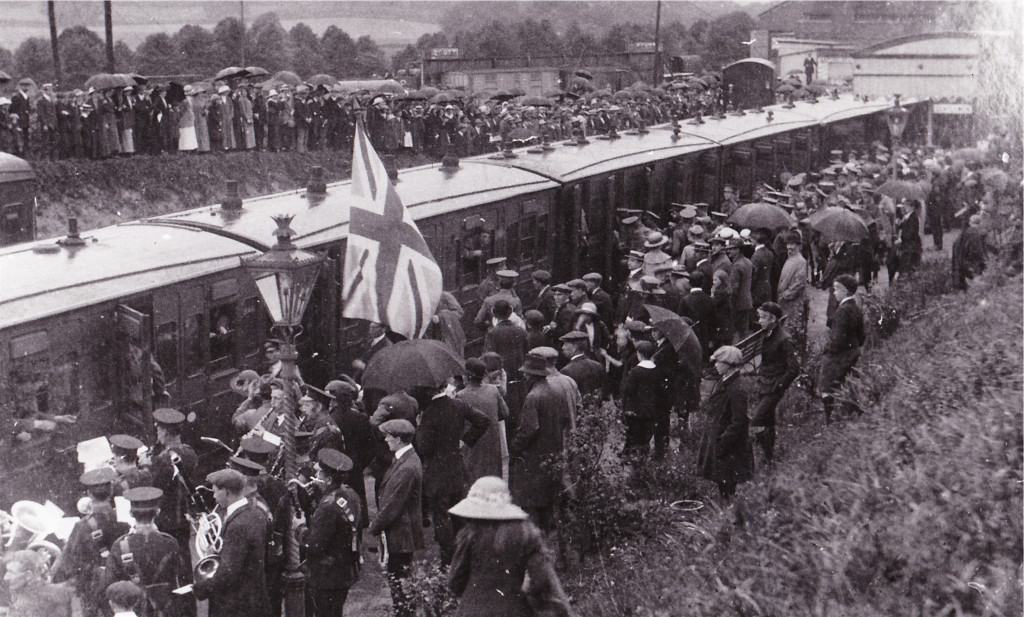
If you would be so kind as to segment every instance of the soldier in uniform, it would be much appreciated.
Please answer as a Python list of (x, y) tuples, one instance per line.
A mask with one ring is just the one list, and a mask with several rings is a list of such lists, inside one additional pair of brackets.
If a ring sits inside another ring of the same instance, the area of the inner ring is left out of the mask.
[(257, 506), (267, 514), (271, 527), (266, 562), (267, 591), (271, 601), (271, 615), (276, 617), (280, 616), (284, 590), (282, 575), (284, 563), (284, 544), (292, 516), (290, 496), (286, 483), (271, 473), (275, 465), (278, 448), (260, 437), (250, 437), (242, 441), (242, 456), (247, 461), (256, 465), (247, 464), (235, 457), (230, 458), (228, 468), (236, 469), (248, 477), (254, 492), (249, 494)]
[(152, 487), (137, 487), (128, 490), (124, 496), (131, 504), (131, 513), (136, 523), (128, 533), (119, 537), (111, 546), (107, 562), (109, 581), (130, 581), (144, 590), (146, 600), (143, 604), (140, 617), (171, 617), (182, 614), (187, 605), (193, 604), (188, 596), (177, 600), (170, 592), (182, 585), (182, 573), (189, 568), (181, 562), (178, 544), (174, 537), (159, 530), (155, 523), (164, 496), (162, 490)]
[(123, 434), (116, 434), (108, 438), (114, 458), (112, 460), (112, 467), (117, 473), (119, 477), (115, 485), (115, 495), (121, 495), (130, 488), (141, 486), (147, 486), (152, 484), (151, 473), (139, 467), (139, 451), (144, 445), (142, 441), (132, 436)]
[(498, 256), (486, 260), (486, 274), (477, 289), (478, 296), (483, 300), (498, 291), (499, 286), (497, 278), (499, 270), (503, 270), (507, 260), (506, 257)]
[(325, 487), (325, 491), (316, 508), (302, 542), (308, 573), (307, 581), (317, 617), (342, 616), (348, 592), (359, 576), (359, 531), (363, 516), (359, 497), (344, 481), (353, 468), (353, 463), (350, 458), (335, 449), (325, 448), (318, 453), (317, 477)]
[[(180, 560), (184, 563), (191, 563), (189, 540), (191, 528), (187, 516), (190, 495), (186, 486), (195, 486), (192, 477), (198, 463), (198, 456), (192, 447), (183, 443), (181, 437), (181, 429), (187, 417), (179, 411), (169, 408), (155, 409), (152, 415), (154, 420), (158, 445), (153, 450), (150, 469), (154, 486), (162, 491), (161, 501), (156, 523), (160, 530), (174, 537), (179, 546)], [(183, 576), (190, 579), (191, 571), (186, 569)], [(194, 606), (190, 603), (192, 610), (184, 614), (194, 615)]]
[(103, 571), (112, 541), (127, 531), (128, 526), (117, 522), (112, 503), (114, 485), (119, 479), (117, 473), (108, 466), (85, 472), (80, 478), (80, 483), (86, 487), (90, 501), (88, 514), (75, 524), (69, 537), (61, 559), (56, 565), (53, 579), (56, 583), (70, 581), (81, 600), (84, 617), (97, 617), (108, 614), (101, 594), (107, 577)]

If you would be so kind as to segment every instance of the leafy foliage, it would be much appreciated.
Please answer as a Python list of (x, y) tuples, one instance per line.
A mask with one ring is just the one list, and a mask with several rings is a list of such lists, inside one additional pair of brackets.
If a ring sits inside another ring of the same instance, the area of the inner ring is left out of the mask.
[(24, 40), (18, 47), (14, 53), (15, 71), (17, 76), (31, 76), (39, 83), (52, 80), (54, 76), (53, 58), (49, 41), (41, 37), (31, 37)]
[(105, 46), (102, 38), (94, 32), (84, 26), (75, 26), (66, 29), (59, 34), (58, 40), (64, 77), (69, 83), (82, 83), (91, 75), (106, 66)]
[(457, 598), (448, 590), (446, 570), (436, 561), (415, 561), (411, 576), (402, 581), (402, 587), (417, 608), (416, 614), (425, 617), (446, 617), (453, 614), (457, 605)]

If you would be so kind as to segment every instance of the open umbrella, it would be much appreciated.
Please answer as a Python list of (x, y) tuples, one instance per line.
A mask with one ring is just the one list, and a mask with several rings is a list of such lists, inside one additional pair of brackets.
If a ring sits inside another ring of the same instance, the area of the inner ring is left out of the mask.
[(9, 74), (1, 70), (0, 71), (0, 83), (4, 83), (9, 82), (12, 78)]
[(593, 74), (589, 71), (583, 69), (579, 69), (574, 71), (573, 75), (583, 78), (587, 80), (593, 80)]
[(578, 93), (556, 90), (545, 91), (544, 96), (561, 102), (568, 100), (576, 100), (580, 98)]
[(406, 93), (406, 88), (398, 82), (394, 80), (384, 80), (376, 89), (377, 93), (397, 95)]
[(270, 72), (266, 69), (262, 67), (256, 66), (249, 66), (244, 69), (247, 73), (249, 78), (259, 78), (261, 77), (266, 78), (270, 76)]
[(393, 98), (396, 100), (403, 100), (418, 101), (427, 100), (429, 97), (423, 92), (419, 90), (412, 90), (402, 95), (397, 95)]
[(588, 78), (578, 76), (574, 76), (569, 79), (568, 86), (571, 89), (575, 91), (590, 92), (595, 89), (592, 81)]
[(641, 80), (639, 80), (631, 84), (629, 88), (632, 90), (641, 90), (646, 91), (651, 89), (651, 86)]
[(125, 74), (120, 74), (98, 73), (88, 78), (84, 84), (86, 88), (93, 88), (97, 90), (103, 90), (115, 88), (122, 88), (135, 85), (135, 81)]
[(490, 100), (502, 101), (509, 100), (516, 97), (507, 90), (499, 90), (490, 96)]
[(792, 224), (792, 220), (785, 210), (777, 205), (761, 202), (746, 204), (736, 209), (730, 216), (728, 220), (735, 224), (739, 228), (754, 229), (763, 228), (774, 230), (779, 229), (788, 229)]
[(508, 89), (508, 92), (512, 94), (514, 96), (524, 96), (526, 93), (522, 88), (518, 87), (513, 87)]
[(685, 367), (691, 376), (695, 379), (701, 374), (703, 353), (701, 344), (692, 328), (682, 317), (670, 310), (660, 306), (647, 304), (643, 306), (650, 317), (650, 324), (667, 338), (676, 352), (681, 365)]
[(903, 180), (889, 179), (875, 190), (876, 192), (890, 197), (897, 201), (903, 199), (924, 201), (928, 193), (923, 186), (917, 182)]
[(462, 363), (447, 345), (439, 341), (428, 339), (414, 339), (399, 342), (383, 349), (372, 357), (365, 370), (363, 387), (383, 390), (389, 393), (421, 386), (426, 387), (438, 386), (445, 383), (448, 378), (464, 372)]
[(317, 74), (312, 76), (307, 80), (309, 84), (316, 86), (323, 85), (330, 86), (335, 84), (339, 81), (334, 77), (327, 74)]
[(294, 87), (302, 83), (301, 78), (295, 73), (291, 71), (283, 70), (273, 74), (272, 80), (281, 83), (287, 84)]
[(167, 102), (172, 105), (174, 105), (182, 101), (186, 98), (183, 85), (173, 81), (168, 84), (165, 97)]
[(593, 97), (608, 97), (612, 95), (612, 92), (607, 88), (603, 88), (593, 92)]
[(247, 70), (243, 67), (229, 66), (217, 72), (213, 79), (218, 80), (225, 80), (247, 76), (248, 74)]
[(136, 85), (144, 85), (148, 83), (148, 78), (136, 73), (128, 73), (127, 75), (134, 81)]
[(428, 98), (433, 96), (439, 93), (439, 91), (436, 87), (426, 86), (422, 88), (421, 87), (420, 92)]
[(452, 96), (447, 92), (439, 92), (429, 99), (429, 102), (433, 104), (446, 104), (454, 102), (458, 99)]
[(786, 94), (794, 92), (796, 89), (791, 83), (784, 82), (775, 89), (776, 93)]
[(208, 92), (212, 91), (212, 83), (205, 81), (193, 82), (190, 86), (193, 92), (199, 94)]
[(868, 238), (868, 228), (862, 218), (852, 211), (841, 207), (831, 206), (812, 214), (809, 218), (809, 224), (811, 228), (819, 232), (824, 240), (829, 243), (839, 241), (857, 242)]
[(655, 87), (650, 90), (650, 94), (656, 96), (663, 98), (667, 96), (667, 92), (663, 88), (659, 87)]
[(634, 98), (634, 93), (624, 89), (616, 92), (611, 97), (616, 100), (626, 100)]
[(532, 96), (525, 96), (519, 99), (519, 104), (523, 106), (548, 107), (553, 105), (552, 101), (544, 97)]

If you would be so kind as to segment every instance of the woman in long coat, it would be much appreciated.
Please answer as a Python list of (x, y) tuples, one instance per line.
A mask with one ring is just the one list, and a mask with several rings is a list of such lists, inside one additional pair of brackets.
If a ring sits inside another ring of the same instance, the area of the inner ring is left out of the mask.
[(236, 94), (237, 98), (236, 113), (241, 131), (242, 140), (238, 143), (239, 149), (251, 150), (256, 147), (255, 132), (253, 116), (253, 106), (247, 92), (244, 88), (239, 88)]
[(505, 482), (498, 477), (484, 477), (476, 481), (469, 490), (468, 496), (448, 511), (466, 521), (458, 535), (456, 550), (448, 574), (449, 587), (461, 599), (454, 617), (532, 617), (540, 614), (564, 617), (573, 614), (554, 569), (550, 552), (545, 545), (540, 530), (528, 520), (528, 514), (513, 503)]
[(752, 478), (754, 470), (753, 452), (748, 433), (747, 394), (741, 386), (737, 369), (743, 364), (742, 352), (734, 346), (724, 346), (715, 351), (711, 358), (719, 377), (705, 403), (705, 425), (698, 451), (698, 469), (702, 477), (716, 483), (723, 498), (731, 497), (735, 492), (737, 485)]
[(486, 365), (480, 359), (471, 358), (466, 361), (467, 381), (466, 387), (457, 393), (455, 397), (488, 416), (492, 421), (488, 429), (473, 446), (464, 450), (464, 462), (466, 469), (467, 482), (471, 483), (484, 476), (494, 476), (507, 477), (507, 446), (504, 421), (509, 417), (509, 409), (497, 386), (482, 383), (486, 373)]
[(194, 120), (198, 151), (202, 153), (210, 152), (211, 148), (208, 122), (209, 104), (208, 96), (201, 96), (194, 91), (191, 97), (194, 116)]
[(195, 124), (194, 99), (191, 87), (187, 86), (185, 91), (186, 97), (177, 105), (177, 115), (179, 135), (178, 144), (178, 150), (181, 152), (194, 152), (198, 147), (196, 129)]
[(120, 136), (118, 132), (117, 117), (117, 109), (115, 104), (111, 98), (107, 95), (101, 95), (99, 107), (102, 125), (103, 141), (105, 148), (105, 155), (108, 156), (121, 153), (121, 145)]

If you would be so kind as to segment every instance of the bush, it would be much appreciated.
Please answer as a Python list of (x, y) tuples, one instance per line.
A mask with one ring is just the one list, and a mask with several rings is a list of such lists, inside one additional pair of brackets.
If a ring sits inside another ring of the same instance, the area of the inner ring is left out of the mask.
[(416, 614), (422, 617), (446, 617), (453, 614), (457, 606), (458, 600), (450, 591), (447, 584), (447, 571), (436, 561), (420, 561), (414, 561), (412, 574), (401, 582), (403, 589), (412, 600), (416, 609)]
[(709, 507), (685, 520), (667, 523), (657, 536), (604, 554), (569, 582), (582, 615), (715, 615), (1018, 615), (1021, 603), (1022, 505), (1022, 405), (1021, 278), (999, 288), (982, 282), (968, 294), (934, 297), (948, 288), (948, 267), (925, 265), (916, 276), (903, 279), (888, 299), (908, 317), (891, 339), (866, 352), (846, 394), (866, 412), (856, 421), (839, 423), (818, 436), (809, 425), (773, 474), (743, 486), (734, 506), (724, 511)]

